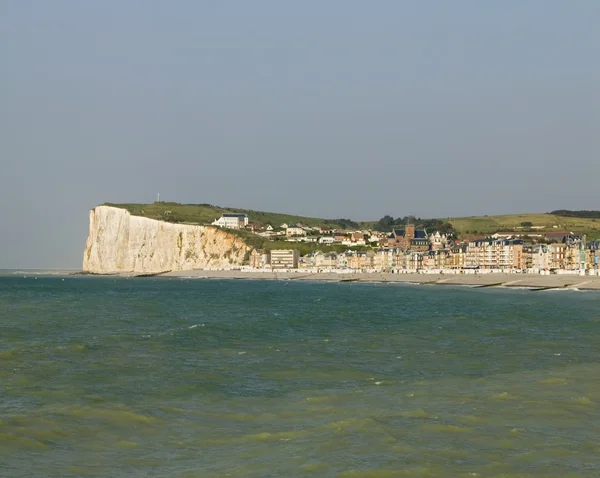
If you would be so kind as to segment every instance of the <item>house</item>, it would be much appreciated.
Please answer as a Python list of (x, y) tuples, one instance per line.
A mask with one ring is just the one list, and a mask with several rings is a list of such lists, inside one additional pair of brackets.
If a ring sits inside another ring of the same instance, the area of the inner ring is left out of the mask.
[(299, 260), (299, 268), (312, 268), (316, 266), (316, 260), (318, 256), (318, 255), (322, 253), (319, 251), (315, 251), (300, 257)]
[(319, 242), (318, 241), (318, 238), (315, 236), (304, 236), (297, 239), (298, 242), (315, 243)]
[(495, 232), (491, 237), (495, 239), (511, 239), (516, 237), (520, 237), (523, 235), (522, 234), (511, 232)]
[(561, 242), (566, 242), (567, 238), (573, 234), (569, 232), (550, 232), (546, 234), (545, 233), (545, 238), (550, 241)]
[(332, 236), (323, 236), (317, 241), (321, 244), (331, 244), (335, 243), (335, 238)]
[(212, 225), (231, 229), (241, 229), (248, 225), (248, 218), (247, 214), (226, 213), (211, 223)]
[(252, 231), (253, 232), (260, 231), (264, 229), (264, 225), (260, 222), (250, 222), (244, 227), (247, 229)]
[(286, 237), (301, 236), (302, 236), (306, 235), (306, 231), (301, 227), (297, 225), (289, 225), (285, 230)]
[(270, 264), (271, 268), (276, 269), (294, 269), (298, 268), (299, 258), (299, 251), (295, 249), (288, 249), (286, 250), (271, 250), (270, 257)]
[(374, 246), (379, 244), (382, 238), (380, 235), (371, 233), (371, 234), (368, 235), (367, 241), (370, 245)]
[(315, 266), (321, 268), (334, 268), (337, 266), (338, 254), (331, 252), (329, 253), (319, 253), (315, 258)]
[(366, 245), (366, 243), (364, 235), (362, 232), (353, 232), (352, 234), (351, 232), (350, 240), (353, 245)]

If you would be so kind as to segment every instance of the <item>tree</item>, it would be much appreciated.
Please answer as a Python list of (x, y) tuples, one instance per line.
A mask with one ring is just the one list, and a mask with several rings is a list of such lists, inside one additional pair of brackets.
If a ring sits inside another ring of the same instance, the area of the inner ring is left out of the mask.
[(394, 219), (392, 216), (386, 215), (377, 222), (374, 227), (376, 231), (385, 232), (389, 232), (392, 228), (394, 224)]
[(521, 222), (520, 225), (525, 228), (531, 228), (533, 225), (533, 223), (529, 221), (523, 221), (525, 222)]
[(453, 225), (449, 222), (444, 222), (438, 229), (441, 234), (451, 234), (449, 235), (455, 234), (456, 230), (455, 232)]

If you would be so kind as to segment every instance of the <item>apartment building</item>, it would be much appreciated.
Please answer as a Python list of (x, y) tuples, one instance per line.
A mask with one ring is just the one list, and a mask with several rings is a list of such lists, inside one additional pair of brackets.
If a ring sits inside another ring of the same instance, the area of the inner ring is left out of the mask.
[(267, 266), (270, 262), (270, 250), (259, 251), (255, 249), (250, 253), (249, 263), (250, 267), (257, 268), (263, 268)]
[(537, 272), (549, 270), (550, 266), (550, 253), (548, 245), (542, 244), (537, 244), (532, 246), (530, 254), (531, 258), (529, 262), (530, 268)]
[(566, 253), (567, 248), (566, 244), (562, 243), (556, 243), (548, 245), (550, 254), (549, 265), (550, 269), (566, 269)]
[(276, 269), (293, 269), (298, 268), (299, 258), (299, 251), (295, 249), (286, 249), (284, 250), (271, 250), (270, 255), (270, 264), (271, 268)]
[(394, 268), (394, 259), (393, 250), (387, 249), (381, 249), (376, 252), (374, 259), (374, 268), (380, 271), (388, 271)]
[(495, 252), (496, 267), (503, 270), (510, 269), (523, 269), (525, 265), (523, 258), (523, 241), (516, 239), (510, 239), (506, 240), (498, 240), (494, 242)]

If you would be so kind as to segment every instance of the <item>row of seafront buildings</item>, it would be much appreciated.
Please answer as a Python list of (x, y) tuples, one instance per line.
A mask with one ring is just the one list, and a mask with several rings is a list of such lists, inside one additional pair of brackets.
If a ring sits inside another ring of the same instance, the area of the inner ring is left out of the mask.
[(431, 241), (427, 250), (414, 250), (410, 248), (375, 248), (367, 250), (350, 250), (338, 253), (332, 252), (316, 251), (301, 257), (295, 249), (253, 251), (250, 257), (250, 266), (259, 269), (267, 268), (276, 269), (304, 269), (314, 271), (346, 271), (406, 273), (411, 272), (445, 272), (449, 273), (472, 272), (517, 272), (540, 273), (565, 273), (599, 275), (600, 241), (584, 243), (580, 241), (545, 244), (529, 244), (520, 239), (502, 239), (488, 238), (465, 242), (450, 242), (440, 248), (433, 248)]
[[(349, 250), (341, 253), (316, 251), (301, 257), (291, 242), (288, 249), (253, 250), (248, 263), (252, 268), (362, 271), (385, 272), (489, 272), (493, 271), (543, 273), (583, 273), (600, 275), (600, 241), (587, 242), (583, 237), (566, 232), (562, 233), (557, 232), (549, 233), (544, 239), (549, 243), (529, 243), (511, 233), (500, 234), (468, 241), (457, 241), (450, 235), (418, 229), (412, 224), (407, 224), (403, 229), (394, 229), (388, 234), (365, 231), (344, 232), (326, 231), (314, 241), (324, 245), (335, 244), (360, 247), (364, 250)], [(224, 214), (212, 224), (233, 229), (242, 229), (249, 226), (248, 216), (244, 214)], [(306, 229), (295, 225), (281, 225), (287, 239), (305, 235)], [(263, 231), (267, 235), (273, 234), (273, 228), (266, 226)]]

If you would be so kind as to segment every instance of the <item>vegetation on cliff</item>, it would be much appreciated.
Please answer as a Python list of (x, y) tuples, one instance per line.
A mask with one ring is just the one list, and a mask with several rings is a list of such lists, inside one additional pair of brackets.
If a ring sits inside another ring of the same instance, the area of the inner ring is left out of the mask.
[(245, 230), (229, 230), (228, 232), (243, 238), (247, 245), (259, 250), (266, 249), (272, 250), (291, 249), (297, 249), (302, 256), (316, 251), (329, 252), (344, 252), (348, 250), (358, 251), (368, 249), (367, 247), (361, 246), (348, 246), (339, 244), (331, 245), (327, 245), (315, 243), (299, 242), (288, 242), (282, 238), (280, 239), (275, 238), (269, 239)]
[(215, 206), (208, 204), (182, 204), (171, 202), (156, 202), (148, 204), (138, 204), (132, 203), (122, 204), (106, 203), (102, 205), (125, 209), (133, 215), (170, 222), (192, 224), (207, 225), (225, 213), (238, 213), (247, 214), (251, 222), (256, 223), (269, 224), (277, 228), (282, 224), (293, 224), (300, 223), (305, 226), (316, 227), (329, 227), (339, 229), (358, 229), (362, 225), (349, 219), (326, 219), (285, 214)]
[[(289, 224), (301, 223), (306, 226), (315, 227), (327, 227), (339, 229), (373, 229), (385, 232), (394, 227), (404, 227), (407, 217), (384, 216), (378, 221), (358, 222), (347, 219), (327, 219), (214, 206), (209, 204), (183, 204), (168, 202), (158, 202), (149, 204), (118, 204), (106, 203), (105, 205), (125, 209), (134, 215), (176, 223), (207, 225), (224, 213), (247, 213), (251, 223), (271, 224), (275, 228), (284, 223)], [(427, 219), (413, 218), (414, 223), (429, 230), (439, 228), (447, 232), (456, 232), (457, 236), (485, 235), (497, 232), (519, 232), (528, 231), (541, 233), (557, 231), (570, 231), (576, 233), (587, 233), (589, 238), (600, 238), (600, 211), (580, 211), (558, 210), (551, 213), (486, 216), (454, 217)], [(248, 244), (258, 247), (284, 248), (291, 246), (289, 242), (269, 241), (259, 236), (242, 231)], [(326, 246), (294, 243), (294, 247), (304, 250), (314, 249), (327, 250)]]

